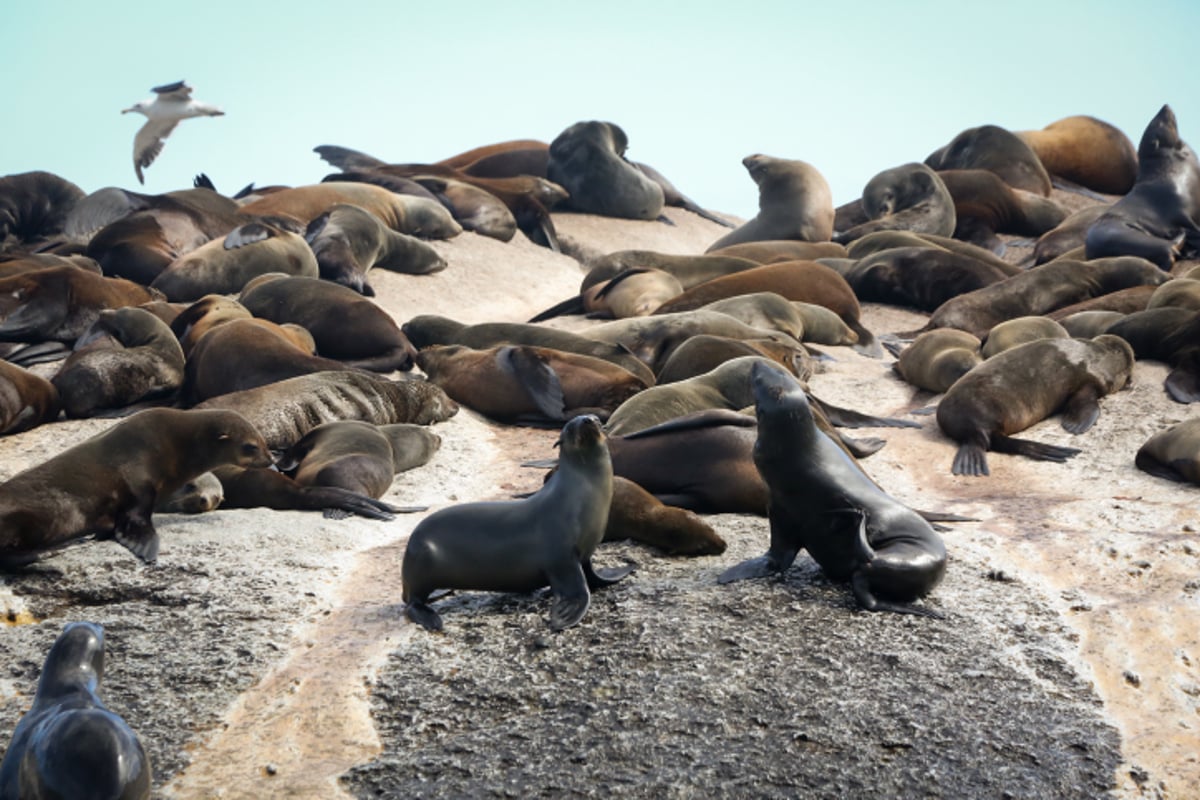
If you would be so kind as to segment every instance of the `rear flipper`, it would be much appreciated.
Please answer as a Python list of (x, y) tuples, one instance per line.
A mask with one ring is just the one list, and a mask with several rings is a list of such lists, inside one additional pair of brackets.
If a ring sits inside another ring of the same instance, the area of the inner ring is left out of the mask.
[(438, 613), (423, 601), (414, 600), (409, 602), (405, 608), (405, 612), (409, 619), (430, 631), (439, 632), (443, 631), (443, 621)]
[(858, 342), (852, 345), (852, 349), (867, 357), (874, 358), (882, 358), (884, 350), (873, 333), (865, 328), (859, 320), (847, 321), (848, 327), (858, 335)]
[(957, 475), (984, 476), (990, 475), (986, 455), (986, 447), (976, 443), (962, 443), (958, 448), (952, 466), (952, 474)]
[[(153, 564), (156, 560), (160, 544), (159, 536), (149, 518), (149, 514), (136, 509), (118, 516), (114, 531), (113, 538), (145, 563)], [(151, 501), (150, 508), (154, 507)]]
[(589, 559), (582, 564), (588, 588), (593, 591), (616, 583), (623, 579), (633, 572), (635, 568), (635, 564), (627, 564), (621, 567), (594, 569)]
[(1070, 397), (1064, 409), (1062, 417), (1062, 425), (1064, 429), (1073, 434), (1081, 434), (1090, 429), (1100, 415), (1100, 407), (1098, 402), (1099, 394), (1097, 387), (1093, 386), (1085, 386)]
[(1186, 404), (1200, 402), (1200, 376), (1192, 369), (1175, 368), (1167, 377), (1164, 382), (1164, 387), (1171, 398), (1177, 402)]
[(549, 623), (552, 630), (560, 631), (573, 626), (581, 621), (590, 605), (590, 593), (584, 567), (580, 562), (571, 561), (554, 569), (549, 576), (549, 583), (554, 596), (552, 603)]

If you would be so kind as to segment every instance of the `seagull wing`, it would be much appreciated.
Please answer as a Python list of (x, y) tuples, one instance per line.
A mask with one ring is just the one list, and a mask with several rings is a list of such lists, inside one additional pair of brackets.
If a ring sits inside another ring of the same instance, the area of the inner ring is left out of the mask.
[(163, 148), (164, 141), (174, 129), (178, 123), (178, 119), (155, 120), (151, 118), (136, 134), (134, 144), (134, 157), (135, 171), (140, 183), (144, 183), (142, 169), (151, 165)]
[(168, 100), (176, 100), (187, 101), (193, 89), (182, 80), (169, 84), (151, 88), (161, 99)]

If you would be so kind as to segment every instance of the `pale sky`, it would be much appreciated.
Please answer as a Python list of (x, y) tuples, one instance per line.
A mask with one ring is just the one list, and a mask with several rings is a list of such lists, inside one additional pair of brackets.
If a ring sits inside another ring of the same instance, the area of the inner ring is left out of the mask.
[(838, 204), (854, 199), (876, 172), (924, 157), (965, 128), (991, 122), (1015, 130), (1038, 128), (1067, 115), (1091, 114), (1118, 126), (1134, 141), (1164, 102), (1173, 105), (1185, 140), (1200, 146), (1200, 68), (1196, 61), (1200, 1), (1074, 2), (746, 2), (511, 2), (437, 1), (125, 2), (0, 0), (5, 85), (0, 175), (44, 168), (93, 191), (109, 184), (138, 190), (132, 162), (132, 140), (144, 117), (119, 111), (150, 96), (149, 87), (186, 78), (196, 98), (223, 107), (227, 116), (183, 121), (147, 173), (144, 191), (155, 193), (190, 186), (193, 175), (205, 171), (226, 194), (248, 184), (310, 184), (332, 171), (310, 150), (318, 144), (341, 144), (393, 162), (433, 161), (479, 145), (515, 138), (551, 139), (576, 120), (599, 119), (621, 124), (630, 138), (629, 158), (654, 165), (695, 201), (715, 210), (752, 217), (757, 207), (757, 191), (740, 161), (755, 152), (808, 161), (826, 175)]

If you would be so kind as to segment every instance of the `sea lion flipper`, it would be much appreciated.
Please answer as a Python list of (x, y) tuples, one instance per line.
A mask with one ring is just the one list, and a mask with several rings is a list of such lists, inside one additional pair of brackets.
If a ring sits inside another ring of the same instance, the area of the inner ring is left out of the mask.
[(1185, 404), (1189, 403), (1200, 402), (1200, 377), (1194, 371), (1177, 367), (1167, 377), (1164, 382), (1164, 387), (1171, 398), (1177, 402)]
[(223, 246), (225, 250), (235, 249), (265, 240), (278, 234), (275, 230), (268, 226), (258, 222), (252, 222), (240, 226), (232, 231), (225, 237)]
[(896, 418), (876, 417), (852, 410), (832, 405), (818, 398), (810, 392), (808, 397), (825, 415), (831, 424), (840, 427), (856, 428), (863, 427), (897, 427), (920, 428), (921, 424), (908, 420), (904, 420)]
[(860, 569), (851, 577), (851, 587), (859, 607), (867, 611), (878, 612), (884, 611), (905, 614), (930, 617), (936, 619), (945, 619), (944, 615), (932, 609), (911, 604), (890, 602), (876, 598), (871, 591), (868, 569)]
[[(1186, 482), (1181, 471), (1173, 470), (1171, 465), (1165, 464), (1149, 455), (1139, 451), (1135, 460), (1135, 465), (1143, 471), (1153, 476), (1178, 482)], [(1186, 467), (1187, 461), (1180, 459), (1171, 463), (1176, 464)]]
[(558, 569), (555, 573), (550, 575), (550, 584), (554, 597), (551, 608), (550, 627), (557, 632), (576, 624), (582, 619), (590, 605), (590, 593), (584, 568), (580, 562), (572, 560), (567, 567)]
[(968, 442), (960, 445), (956, 453), (952, 467), (952, 474), (957, 475), (984, 476), (990, 475), (986, 455), (986, 447), (974, 442)]
[(1096, 386), (1085, 386), (1070, 397), (1062, 414), (1062, 425), (1064, 429), (1073, 434), (1081, 434), (1089, 430), (1098, 418), (1100, 413), (1098, 398), (1099, 393)]
[(414, 600), (409, 602), (405, 608), (405, 614), (415, 623), (430, 631), (439, 632), (443, 630), (443, 621), (439, 614), (429, 605), (421, 601)]
[(743, 580), (766, 577), (778, 571), (769, 555), (764, 555), (743, 562), (722, 572), (717, 579), (718, 584), (725, 584)]
[(991, 449), (997, 452), (1019, 455), (1035, 460), (1049, 461), (1061, 463), (1083, 451), (1075, 448), (1051, 445), (1023, 439), (994, 434), (991, 440)]
[(840, 440), (850, 452), (854, 456), (861, 459), (869, 456), (881, 449), (886, 445), (886, 441), (875, 437), (870, 437), (858, 439), (843, 435), (839, 431), (838, 436)]
[(560, 421), (565, 419), (565, 399), (559, 378), (550, 365), (533, 350), (523, 347), (504, 347), (496, 354), (496, 362), (501, 369), (513, 375), (518, 379), (542, 415), (551, 420)]
[[(119, 518), (113, 532), (113, 538), (145, 563), (152, 565), (156, 560), (160, 544), (159, 537), (147, 514), (134, 509)], [(149, 506), (153, 508), (153, 501)]]
[(668, 433), (673, 433), (724, 426), (753, 427), (757, 424), (753, 416), (746, 415), (729, 409), (708, 409), (690, 413), (647, 428), (621, 435), (625, 440), (643, 438)]
[(614, 584), (625, 578), (635, 570), (635, 564), (627, 564), (621, 567), (595, 569), (589, 559), (583, 562), (584, 573), (589, 589), (594, 590)]

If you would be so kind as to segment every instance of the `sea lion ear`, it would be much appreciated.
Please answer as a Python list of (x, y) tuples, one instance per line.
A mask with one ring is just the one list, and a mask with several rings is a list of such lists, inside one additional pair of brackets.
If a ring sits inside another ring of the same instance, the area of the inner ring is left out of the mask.
[(231, 435), (227, 432), (221, 431), (223, 432), (218, 433), (217, 438), (218, 441), (227, 441), (231, 439)]

